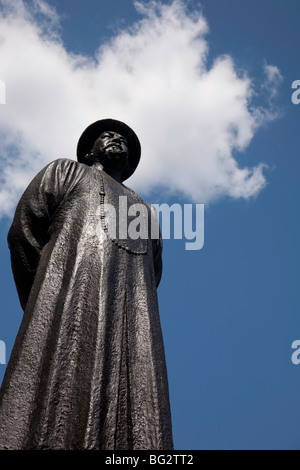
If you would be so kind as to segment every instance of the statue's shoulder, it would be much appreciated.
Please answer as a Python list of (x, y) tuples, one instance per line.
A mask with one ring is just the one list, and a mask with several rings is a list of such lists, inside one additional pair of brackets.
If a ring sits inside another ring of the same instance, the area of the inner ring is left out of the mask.
[(48, 182), (53, 182), (50, 184), (55, 184), (59, 182), (62, 184), (73, 185), (85, 181), (89, 168), (86, 164), (81, 164), (74, 160), (65, 158), (59, 158), (47, 164), (40, 172), (37, 176), (35, 181), (39, 182), (40, 181), (44, 184), (48, 184)]
[(47, 165), (47, 167), (51, 167), (49, 166), (56, 167), (61, 167), (63, 168), (68, 167), (72, 167), (76, 168), (76, 167), (80, 168), (82, 167), (86, 167), (87, 165), (82, 164), (76, 161), (76, 160), (65, 158), (58, 158)]
[(47, 166), (43, 169), (45, 170), (56, 171), (63, 173), (68, 172), (80, 173), (82, 174), (88, 171), (90, 167), (75, 160), (66, 158), (59, 158), (46, 165)]

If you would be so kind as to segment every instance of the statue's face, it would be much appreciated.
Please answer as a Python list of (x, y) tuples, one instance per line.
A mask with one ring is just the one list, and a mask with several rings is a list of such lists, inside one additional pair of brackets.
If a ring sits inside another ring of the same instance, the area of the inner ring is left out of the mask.
[(113, 155), (124, 154), (128, 155), (128, 144), (126, 138), (117, 133), (111, 131), (103, 132), (97, 140), (96, 143), (98, 143), (98, 148), (101, 154), (108, 156)]
[(129, 164), (129, 158), (128, 143), (125, 137), (115, 132), (111, 131), (105, 131), (99, 137), (94, 144), (92, 151), (94, 156), (94, 160), (99, 161), (103, 166), (105, 170), (109, 173), (112, 171), (117, 172), (121, 174), (128, 168)]

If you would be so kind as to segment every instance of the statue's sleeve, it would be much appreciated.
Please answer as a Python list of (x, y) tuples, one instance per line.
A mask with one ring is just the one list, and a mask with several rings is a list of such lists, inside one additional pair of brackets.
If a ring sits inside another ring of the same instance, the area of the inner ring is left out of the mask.
[(76, 181), (75, 175), (77, 162), (65, 159), (61, 159), (53, 162), (46, 166), (32, 181), (22, 196), (18, 204), (13, 221), (8, 234), (8, 243), (10, 251), (12, 269), (17, 290), (22, 308), (25, 308), (34, 279), (39, 262), (41, 253), (43, 249), (49, 240), (48, 231), (51, 225), (51, 220), (54, 213), (58, 207), (62, 202)]
[(152, 244), (153, 258), (154, 266), (156, 281), (156, 287), (158, 287), (161, 280), (162, 272), (162, 253), (163, 245), (161, 233), (159, 226), (159, 222), (157, 216), (155, 208), (151, 204), (151, 220), (153, 225), (154, 223), (156, 227), (153, 232), (156, 236), (152, 238)]

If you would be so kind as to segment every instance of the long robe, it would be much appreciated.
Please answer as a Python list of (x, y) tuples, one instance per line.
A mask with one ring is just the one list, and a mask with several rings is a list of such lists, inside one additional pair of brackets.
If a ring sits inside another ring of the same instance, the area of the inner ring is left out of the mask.
[(111, 223), (104, 204), (112, 204), (118, 214), (119, 196), (125, 196), (129, 206), (143, 202), (137, 194), (99, 169), (66, 159), (60, 159), (51, 163), (36, 176), (23, 195), (18, 205), (8, 238), (15, 281), (24, 314), (6, 371), (0, 393), (0, 449), (89, 449), (110, 450), (115, 449), (156, 450), (173, 448), (168, 385), (163, 340), (159, 316), (156, 289), (161, 277), (161, 238), (151, 238), (149, 223), (152, 207), (145, 204), (148, 213), (144, 217), (146, 236), (133, 239), (112, 236), (106, 227)]

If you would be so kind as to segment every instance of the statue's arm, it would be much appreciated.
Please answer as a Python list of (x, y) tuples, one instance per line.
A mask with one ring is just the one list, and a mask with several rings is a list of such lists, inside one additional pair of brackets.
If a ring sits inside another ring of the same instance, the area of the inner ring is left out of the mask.
[(48, 232), (51, 225), (51, 218), (56, 209), (61, 202), (65, 192), (67, 177), (70, 173), (70, 167), (74, 164), (69, 160), (56, 160), (45, 167), (33, 180), (23, 194), (16, 209), (14, 218), (8, 234), (8, 243), (10, 251), (12, 269), (17, 290), (22, 308), (25, 308), (31, 288), (33, 284), (36, 272), (40, 259), (41, 252), (49, 240)]
[(161, 280), (162, 274), (162, 242), (161, 237), (158, 241), (154, 258), (154, 264), (156, 280), (156, 286), (157, 288)]
[(158, 287), (160, 283), (162, 275), (162, 270), (163, 266), (162, 259), (162, 255), (163, 245), (161, 233), (159, 226), (159, 224), (156, 213), (155, 209), (152, 205), (151, 208), (151, 223), (156, 225), (156, 229), (152, 232), (154, 233), (158, 232), (158, 237), (156, 237), (152, 238), (152, 247), (154, 267), (155, 274), (156, 280), (156, 287)]

